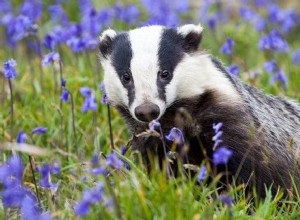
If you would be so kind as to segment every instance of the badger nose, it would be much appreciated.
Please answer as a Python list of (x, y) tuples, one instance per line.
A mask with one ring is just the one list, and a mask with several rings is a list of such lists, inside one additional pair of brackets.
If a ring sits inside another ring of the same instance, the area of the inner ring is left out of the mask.
[(160, 112), (159, 106), (155, 104), (151, 103), (147, 103), (136, 107), (135, 110), (135, 116), (140, 120), (144, 122), (149, 122), (155, 119), (159, 116)]

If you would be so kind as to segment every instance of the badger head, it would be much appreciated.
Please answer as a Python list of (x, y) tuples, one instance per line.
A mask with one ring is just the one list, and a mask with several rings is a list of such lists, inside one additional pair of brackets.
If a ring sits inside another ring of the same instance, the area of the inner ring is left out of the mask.
[(203, 28), (199, 25), (188, 24), (177, 28), (169, 28), (162, 26), (149, 26), (136, 29), (125, 32), (118, 33), (111, 29), (104, 31), (100, 38), (100, 46), (99, 44), (101, 62), (104, 69), (104, 81), (108, 99), (113, 105), (125, 107), (134, 119), (140, 122), (149, 122), (154, 119), (158, 119), (165, 113), (166, 109), (178, 99), (200, 94), (210, 85), (204, 82), (211, 81), (211, 74), (205, 73), (210, 68), (208, 63), (198, 63), (202, 60), (194, 54), (199, 54), (198, 47), (202, 37), (202, 32)]

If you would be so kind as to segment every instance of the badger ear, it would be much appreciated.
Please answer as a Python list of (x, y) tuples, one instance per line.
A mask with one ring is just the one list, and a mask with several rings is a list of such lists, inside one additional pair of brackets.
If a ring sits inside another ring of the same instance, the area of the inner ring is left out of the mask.
[(108, 29), (103, 32), (99, 38), (100, 39), (99, 48), (99, 49), (101, 53), (102, 57), (107, 58), (108, 55), (110, 55), (112, 48), (112, 42), (114, 38), (115, 38), (117, 34), (114, 30), (110, 29)]
[(186, 52), (193, 52), (198, 50), (198, 47), (202, 39), (202, 32), (203, 28), (200, 24), (196, 25), (192, 24), (189, 24), (178, 27), (177, 31), (184, 39), (184, 41), (183, 46)]

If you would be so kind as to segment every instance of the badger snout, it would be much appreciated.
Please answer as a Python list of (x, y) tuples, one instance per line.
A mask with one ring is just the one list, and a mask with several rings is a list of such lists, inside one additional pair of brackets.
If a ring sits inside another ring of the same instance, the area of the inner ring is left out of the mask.
[(159, 116), (160, 112), (159, 106), (153, 103), (148, 103), (140, 105), (135, 108), (135, 115), (138, 120), (145, 122), (149, 122), (155, 119)]

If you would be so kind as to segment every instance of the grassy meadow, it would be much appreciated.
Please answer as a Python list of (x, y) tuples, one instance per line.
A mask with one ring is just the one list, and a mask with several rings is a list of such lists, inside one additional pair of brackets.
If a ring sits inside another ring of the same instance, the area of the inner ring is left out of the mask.
[[(200, 47), (221, 60), (231, 73), (248, 83), (263, 90), (265, 93), (289, 97), (299, 101), (300, 81), (300, 10), (299, 1), (294, 0), (280, 1), (261, 0), (245, 1), (201, 1), (175, 0), (171, 5), (169, 1), (149, 0), (131, 1), (45, 0), (1, 0), (0, 5), (0, 199), (0, 219), (168, 219), (300, 219), (300, 196), (292, 200), (283, 199), (281, 192), (273, 199), (269, 190), (265, 199), (259, 199), (246, 194), (242, 185), (232, 186), (226, 195), (219, 195), (216, 184), (218, 176), (210, 183), (206, 178), (197, 185), (197, 177), (189, 177), (184, 170), (177, 178), (166, 178), (165, 172), (159, 170), (158, 164), (150, 176), (142, 165), (135, 158), (130, 148), (125, 153), (120, 149), (129, 143), (131, 136), (121, 117), (113, 107), (108, 107), (103, 101), (104, 91), (99, 90), (103, 75), (98, 55), (98, 38), (102, 31), (109, 27), (116, 30), (122, 31), (148, 24), (160, 24), (168, 26), (177, 26), (188, 23), (201, 23), (204, 27), (203, 40)], [(223, 46), (231, 39), (235, 42), (229, 49)], [(17, 63), (10, 66), (3, 64), (12, 58)], [(110, 127), (111, 123), (114, 150), (112, 154)]]

